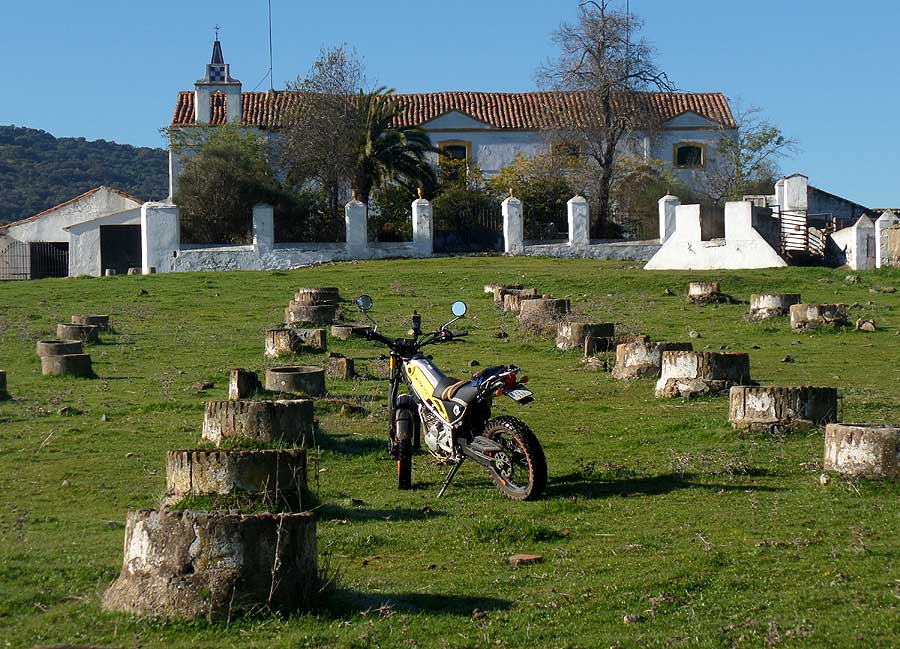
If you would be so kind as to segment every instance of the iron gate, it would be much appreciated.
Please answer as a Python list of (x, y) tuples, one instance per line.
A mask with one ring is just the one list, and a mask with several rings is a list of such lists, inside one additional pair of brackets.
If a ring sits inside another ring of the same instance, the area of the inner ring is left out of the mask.
[(11, 241), (4, 249), (0, 250), (0, 280), (16, 280), (39, 279), (51, 277), (67, 277), (69, 265), (68, 260), (69, 246), (68, 242), (31, 242)]
[(503, 250), (503, 223), (501, 205), (477, 207), (460, 209), (452, 212), (435, 211), (434, 220), (434, 252), (441, 253), (498, 252)]

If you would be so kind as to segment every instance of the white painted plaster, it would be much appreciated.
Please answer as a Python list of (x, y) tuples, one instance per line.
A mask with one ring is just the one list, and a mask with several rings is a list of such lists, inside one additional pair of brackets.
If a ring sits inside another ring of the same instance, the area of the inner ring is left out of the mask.
[(888, 248), (888, 228), (895, 226), (900, 224), (900, 219), (890, 210), (885, 210), (875, 222), (876, 259), (875, 262), (876, 268), (887, 266)]
[(418, 256), (427, 257), (432, 255), (433, 251), (433, 207), (430, 202), (422, 198), (414, 201), (411, 206), (412, 212), (412, 216), (413, 240)]
[(175, 258), (180, 248), (180, 227), (179, 208), (169, 203), (157, 203), (149, 202), (142, 205), (141, 214), (142, 272), (146, 274), (150, 272), (151, 266), (161, 273), (173, 270)]
[(514, 255), (521, 254), (524, 247), (524, 229), (523, 206), (522, 201), (517, 198), (510, 196), (504, 200), (501, 207), (503, 219), (504, 245), (504, 253)]
[(101, 217), (66, 227), (69, 234), (69, 276), (85, 275), (101, 276), (103, 272), (101, 254), (101, 226), (114, 225), (141, 225), (141, 207)]
[(680, 199), (672, 195), (667, 195), (658, 200), (659, 212), (659, 219), (660, 243), (663, 244), (674, 232), (676, 228), (676, 207), (681, 205)]
[(590, 227), (589, 206), (587, 200), (581, 196), (575, 196), (567, 202), (567, 212), (569, 235), (568, 241), (570, 246), (575, 247), (582, 247), (590, 244)]

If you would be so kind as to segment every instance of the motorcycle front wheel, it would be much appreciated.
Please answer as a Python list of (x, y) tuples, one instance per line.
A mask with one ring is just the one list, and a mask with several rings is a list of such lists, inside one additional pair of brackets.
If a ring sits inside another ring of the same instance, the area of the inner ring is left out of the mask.
[(411, 488), (412, 452), (412, 444), (414, 432), (414, 421), (415, 413), (409, 408), (398, 408), (395, 415), (394, 430), (394, 443), (397, 460), (397, 469), (398, 489), (405, 490)]
[(496, 468), (489, 469), (493, 481), (502, 493), (513, 500), (533, 500), (539, 497), (545, 488), (547, 479), (547, 465), (543, 450), (536, 436), (524, 422), (513, 416), (503, 416), (492, 419), (486, 423), (483, 435), (504, 447), (493, 455)]

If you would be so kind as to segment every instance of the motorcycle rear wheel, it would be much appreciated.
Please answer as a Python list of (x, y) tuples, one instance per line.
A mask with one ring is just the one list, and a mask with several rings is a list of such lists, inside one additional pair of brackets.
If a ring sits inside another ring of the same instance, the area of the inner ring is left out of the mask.
[(406, 490), (411, 488), (412, 453), (412, 440), (414, 432), (414, 420), (415, 414), (412, 410), (405, 408), (399, 408), (395, 413), (394, 434), (394, 442), (397, 459), (397, 471), (398, 489)]
[(546, 485), (547, 477), (547, 467), (545, 455), (538, 439), (527, 425), (517, 417), (503, 416), (489, 420), (485, 426), (483, 435), (504, 447), (504, 451), (494, 454), (495, 463), (499, 465), (499, 469), (489, 469), (492, 480), (501, 492), (509, 498), (515, 500), (535, 500), (541, 495)]

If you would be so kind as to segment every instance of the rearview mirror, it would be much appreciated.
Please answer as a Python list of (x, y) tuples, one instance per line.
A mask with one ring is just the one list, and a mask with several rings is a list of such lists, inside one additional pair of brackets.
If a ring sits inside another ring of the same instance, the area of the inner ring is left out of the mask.
[(451, 309), (453, 315), (459, 318), (464, 316), (467, 311), (467, 305), (462, 301), (457, 301), (452, 304)]
[(366, 313), (372, 309), (373, 305), (373, 301), (371, 297), (365, 294), (357, 297), (355, 302), (358, 307), (362, 312)]

